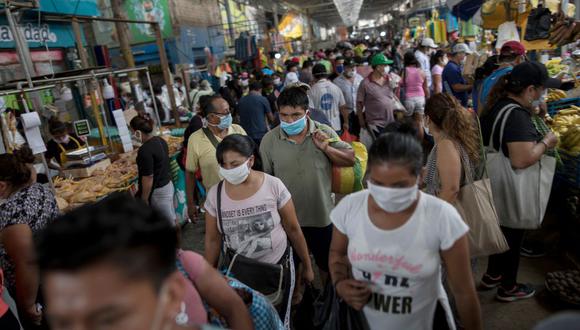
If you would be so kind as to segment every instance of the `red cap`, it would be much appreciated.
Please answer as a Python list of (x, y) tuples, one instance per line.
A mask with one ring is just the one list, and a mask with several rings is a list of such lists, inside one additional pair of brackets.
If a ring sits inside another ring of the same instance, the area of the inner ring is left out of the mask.
[(520, 42), (516, 41), (509, 41), (505, 43), (504, 43), (502, 47), (501, 46), (500, 54), (503, 55), (516, 55), (520, 56), (525, 55), (526, 51), (525, 47)]
[(300, 58), (296, 57), (294, 57), (290, 60), (295, 63), (300, 63)]

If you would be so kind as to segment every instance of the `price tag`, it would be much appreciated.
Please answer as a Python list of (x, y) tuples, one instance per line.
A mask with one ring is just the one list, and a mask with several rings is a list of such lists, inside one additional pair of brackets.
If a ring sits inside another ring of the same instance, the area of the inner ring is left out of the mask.
[(89, 121), (85, 119), (84, 120), (80, 120), (76, 121), (73, 122), (74, 130), (77, 136), (82, 137), (90, 135), (90, 128)]

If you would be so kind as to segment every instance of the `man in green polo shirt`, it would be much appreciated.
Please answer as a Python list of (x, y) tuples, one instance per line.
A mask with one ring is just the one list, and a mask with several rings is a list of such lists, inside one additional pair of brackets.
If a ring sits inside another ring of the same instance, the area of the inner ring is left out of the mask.
[(331, 127), (318, 123), (307, 116), (309, 102), (307, 94), (307, 86), (300, 85), (287, 88), (282, 92), (277, 100), (281, 124), (266, 134), (263, 139), (260, 148), (263, 163), (264, 171), (281, 179), (291, 193), (296, 208), (296, 212), (310, 251), (314, 254), (315, 261), (322, 273), (323, 280), (327, 278), (328, 268), (328, 257), (332, 234), (332, 225), (330, 221), (329, 214), (334, 206), (331, 194), (332, 178), (332, 166), (353, 166), (355, 161), (354, 152), (349, 144), (341, 141), (328, 143), (329, 139), (337, 138), (337, 134)]

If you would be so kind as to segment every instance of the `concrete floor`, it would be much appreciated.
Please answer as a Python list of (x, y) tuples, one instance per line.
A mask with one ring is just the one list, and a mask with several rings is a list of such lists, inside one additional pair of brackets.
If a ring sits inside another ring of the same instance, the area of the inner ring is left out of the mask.
[[(556, 251), (544, 257), (532, 259), (521, 257), (519, 276), (519, 282), (533, 284), (537, 290), (537, 294), (535, 298), (509, 303), (503, 303), (494, 299), (495, 291), (479, 292), (480, 301), (482, 308), (484, 327), (487, 330), (505, 329), (522, 330), (532, 329), (540, 321), (559, 311), (565, 310), (569, 306), (564, 306), (552, 297), (545, 289), (544, 284), (545, 274), (548, 272), (573, 268), (569, 260)], [(183, 239), (182, 244), (183, 248), (203, 253), (204, 237), (204, 222), (200, 221), (196, 224), (188, 224), (183, 230), (182, 235)], [(480, 279), (486, 268), (487, 260), (481, 259), (477, 261), (476, 274), (476, 279)]]

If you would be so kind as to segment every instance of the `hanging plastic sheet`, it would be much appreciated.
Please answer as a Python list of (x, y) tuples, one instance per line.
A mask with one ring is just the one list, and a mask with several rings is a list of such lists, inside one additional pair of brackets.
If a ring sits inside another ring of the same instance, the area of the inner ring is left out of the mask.
[(300, 16), (293, 13), (287, 13), (283, 18), (278, 27), (281, 35), (286, 38), (296, 39), (302, 37), (303, 33), (303, 22)]
[(483, 0), (464, 0), (452, 7), (452, 13), (457, 17), (465, 21), (469, 20), (473, 17), (483, 4)]

